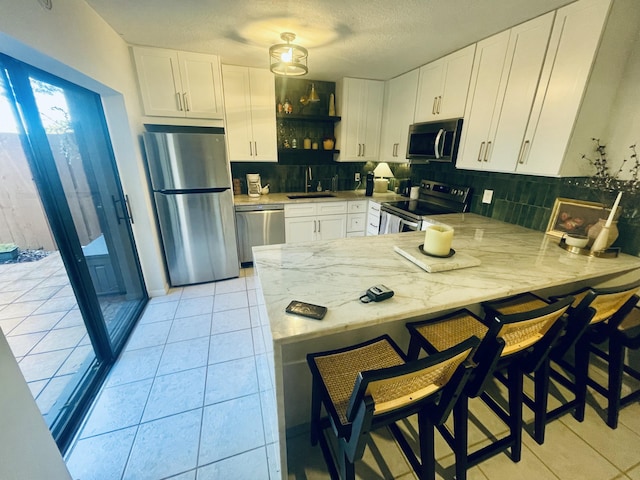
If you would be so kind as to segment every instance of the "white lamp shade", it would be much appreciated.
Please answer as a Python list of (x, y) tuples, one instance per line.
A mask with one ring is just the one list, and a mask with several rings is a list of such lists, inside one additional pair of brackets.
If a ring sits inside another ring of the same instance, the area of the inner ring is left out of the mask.
[(394, 178), (394, 174), (392, 172), (387, 162), (382, 162), (377, 165), (373, 171), (375, 177)]

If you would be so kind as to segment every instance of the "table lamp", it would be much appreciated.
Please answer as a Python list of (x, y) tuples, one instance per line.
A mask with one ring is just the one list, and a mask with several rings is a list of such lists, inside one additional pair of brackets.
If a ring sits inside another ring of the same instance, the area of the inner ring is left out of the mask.
[(373, 171), (374, 177), (374, 193), (384, 193), (388, 190), (388, 186), (389, 182), (388, 178), (394, 178), (394, 175), (391, 170), (387, 162), (382, 162), (377, 165)]

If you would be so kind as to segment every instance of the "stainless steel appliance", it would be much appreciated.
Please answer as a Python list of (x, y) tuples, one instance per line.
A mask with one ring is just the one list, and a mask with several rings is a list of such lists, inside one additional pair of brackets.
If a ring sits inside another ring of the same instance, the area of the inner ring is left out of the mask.
[(236, 220), (238, 239), (238, 245), (240, 260), (241, 264), (249, 263), (253, 262), (252, 247), (256, 246), (278, 244), (285, 243), (285, 235), (284, 204), (269, 204), (267, 205), (236, 205)]
[(454, 162), (457, 154), (460, 138), (463, 120), (461, 119), (452, 119), (434, 122), (428, 122), (412, 124), (409, 128), (409, 132), (406, 157), (412, 163), (428, 162), (432, 161), (445, 162)]
[(169, 133), (147, 132), (143, 135), (158, 221), (160, 228), (166, 264), (172, 286), (200, 283), (239, 276), (239, 267), (235, 226), (233, 198), (229, 168), (226, 160), (224, 134), (202, 133)]
[[(397, 219), (399, 217), (399, 232), (406, 231), (424, 230), (428, 222), (423, 219), (433, 215), (448, 213), (459, 213), (468, 211), (471, 197), (471, 188), (447, 184), (430, 180), (421, 180), (418, 199), (401, 201), (385, 202), (381, 203), (381, 211), (383, 215), (389, 215), (396, 220), (395, 224), (398, 224)], [(381, 233), (385, 233), (383, 224), (384, 218), (381, 218)]]

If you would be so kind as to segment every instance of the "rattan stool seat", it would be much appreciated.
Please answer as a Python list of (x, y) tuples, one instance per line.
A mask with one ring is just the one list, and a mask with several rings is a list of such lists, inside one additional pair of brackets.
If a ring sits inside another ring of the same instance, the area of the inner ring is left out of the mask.
[(475, 336), (482, 340), (488, 329), (479, 319), (466, 310), (462, 310), (451, 316), (433, 322), (416, 325), (415, 329), (434, 347), (436, 351), (442, 351), (471, 337)]

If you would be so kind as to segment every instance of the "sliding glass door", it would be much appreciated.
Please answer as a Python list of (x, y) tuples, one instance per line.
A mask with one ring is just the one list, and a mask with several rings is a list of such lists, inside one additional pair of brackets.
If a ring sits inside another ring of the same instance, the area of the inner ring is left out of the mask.
[(132, 220), (126, 197), (120, 185), (99, 95), (6, 57), (0, 57), (2, 75), (0, 79), (3, 100), (11, 109), (24, 158), (28, 161), (46, 217), (63, 263), (86, 331), (84, 358), (75, 359), (76, 369), (63, 387), (53, 409), (45, 416), (62, 450), (96, 390), (119, 352), (148, 299), (143, 281), (131, 230)]

